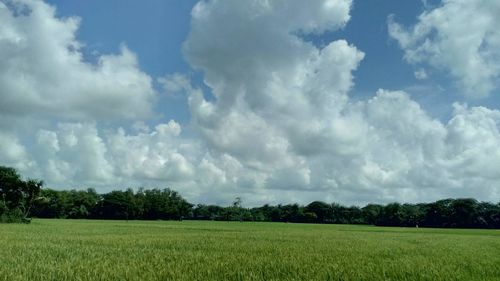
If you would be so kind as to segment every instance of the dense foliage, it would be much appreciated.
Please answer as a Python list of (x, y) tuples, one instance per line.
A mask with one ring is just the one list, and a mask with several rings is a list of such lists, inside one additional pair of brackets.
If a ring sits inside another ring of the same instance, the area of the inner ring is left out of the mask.
[(24, 181), (14, 168), (0, 166), (0, 222), (27, 222), (27, 217), (30, 213), (31, 207), (37, 197), (44, 182), (30, 179)]
[(191, 214), (192, 206), (175, 191), (168, 189), (159, 190), (159, 189), (146, 190), (141, 189), (135, 193), (131, 188), (124, 191), (113, 191), (103, 194), (97, 194), (94, 189), (65, 191), (58, 191), (50, 189), (43, 189), (40, 194), (42, 199), (36, 201), (32, 211), (32, 216), (43, 218), (73, 218), (77, 219), (81, 218), (98, 219), (142, 219), (152, 220), (161, 219), (163, 220), (180, 219), (187, 217)]
[(230, 220), (289, 222), (352, 224), (370, 224), (382, 226), (401, 226), (412, 227), (416, 226), (435, 227), (478, 228), (500, 228), (500, 204), (494, 204), (486, 202), (479, 202), (473, 199), (444, 199), (432, 203), (420, 204), (405, 204), (393, 203), (385, 205), (370, 204), (362, 208), (355, 206), (346, 207), (335, 203), (329, 204), (318, 201), (313, 202), (305, 206), (301, 206), (297, 204), (272, 206), (268, 205), (249, 209), (243, 208), (197, 205), (192, 211), (192, 218), (197, 219)]
[(305, 206), (296, 204), (272, 206), (266, 205), (260, 207), (248, 208), (241, 207), (241, 200), (237, 200), (230, 206), (225, 207), (199, 204), (195, 206), (189, 203), (176, 192), (169, 189), (161, 190), (157, 189), (147, 190), (141, 189), (136, 192), (130, 189), (123, 191), (112, 191), (101, 195), (91, 188), (85, 191), (57, 191), (49, 189), (42, 189), (41, 194), (42, 200), (36, 200), (32, 212), (32, 216), (47, 218), (80, 218), (103, 219), (140, 219), (155, 220), (183, 219), (234, 221), (263, 221), (309, 223), (370, 224), (382, 226), (408, 226), (475, 228), (500, 228), (500, 204), (494, 204), (486, 202), (479, 202), (473, 199), (447, 199), (425, 204), (406, 204), (392, 203), (385, 205), (370, 204), (362, 208), (355, 206), (346, 207), (336, 203), (330, 204), (319, 201), (315, 201)]
[(271, 206), (267, 204), (261, 207), (245, 208), (241, 206), (241, 199), (237, 198), (231, 206), (224, 207), (215, 205), (190, 204), (175, 191), (168, 189), (135, 190), (129, 189), (123, 191), (117, 190), (99, 195), (94, 189), (63, 191), (41, 188), (43, 182), (32, 180), (23, 181), (14, 169), (0, 166), (0, 215), (3, 221), (13, 221), (26, 218), (30, 214), (35, 217), (46, 218), (128, 219), (165, 220), (193, 219), (198, 220), (243, 221), (265, 221), (306, 223), (369, 224), (383, 226), (401, 226), (412, 227), (417, 226), (455, 228), (500, 228), (500, 203), (479, 202), (473, 198), (440, 200), (432, 203), (410, 204), (391, 203), (386, 205), (370, 204), (362, 208), (355, 206), (346, 207), (336, 203), (330, 204), (319, 201), (315, 201), (305, 206), (295, 204)]

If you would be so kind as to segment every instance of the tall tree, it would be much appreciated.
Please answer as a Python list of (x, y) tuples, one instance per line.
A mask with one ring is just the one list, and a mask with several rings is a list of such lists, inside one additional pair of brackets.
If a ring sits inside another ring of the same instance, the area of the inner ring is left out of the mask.
[(43, 185), (43, 181), (35, 180), (31, 179), (24, 181), (15, 169), (10, 167), (0, 166), (0, 220), (9, 222), (20, 221), (26, 221), (35, 200), (38, 196)]

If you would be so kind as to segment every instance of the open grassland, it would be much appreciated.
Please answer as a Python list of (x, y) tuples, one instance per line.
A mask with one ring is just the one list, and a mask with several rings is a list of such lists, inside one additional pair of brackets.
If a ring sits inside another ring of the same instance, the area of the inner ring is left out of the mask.
[(30, 225), (6, 224), (0, 225), (0, 280), (235, 280), (500, 280), (500, 232), (492, 230), (413, 229), (342, 225), (317, 225), (274, 223), (206, 222), (185, 221), (181, 222), (140, 221), (34, 220)]

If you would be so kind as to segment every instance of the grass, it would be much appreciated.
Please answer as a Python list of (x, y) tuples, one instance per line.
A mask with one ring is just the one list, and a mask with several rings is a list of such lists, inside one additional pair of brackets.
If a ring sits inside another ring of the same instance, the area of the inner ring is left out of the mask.
[(0, 224), (0, 280), (235, 280), (500, 280), (500, 231), (490, 230), (478, 230), (390, 228), (344, 225), (319, 225), (272, 223), (206, 222), (185, 221), (175, 222), (56, 220), (34, 220), (30, 225), (12, 224)]

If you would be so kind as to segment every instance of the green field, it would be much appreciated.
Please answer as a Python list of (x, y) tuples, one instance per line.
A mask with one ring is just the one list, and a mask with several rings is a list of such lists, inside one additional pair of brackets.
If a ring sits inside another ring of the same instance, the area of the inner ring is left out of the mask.
[(500, 232), (492, 230), (413, 229), (342, 225), (316, 225), (277, 223), (202, 222), (189, 221), (175, 222), (56, 220), (35, 220), (30, 224), (0, 224), (0, 280), (236, 280), (500, 280)]

